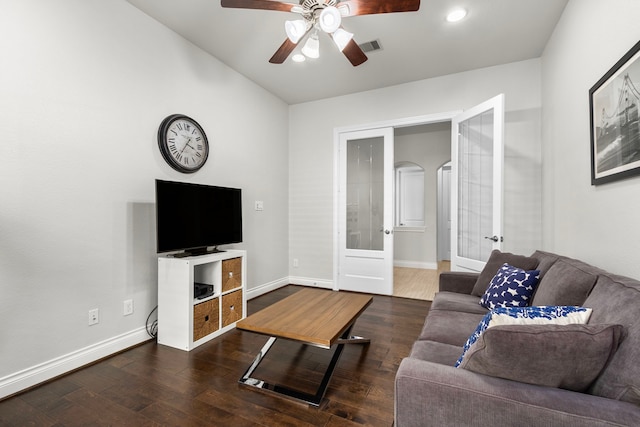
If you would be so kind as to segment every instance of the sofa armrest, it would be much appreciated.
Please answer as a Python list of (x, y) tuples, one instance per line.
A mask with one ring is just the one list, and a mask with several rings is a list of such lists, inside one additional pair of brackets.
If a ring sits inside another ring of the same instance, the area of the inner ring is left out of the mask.
[(467, 294), (471, 294), (471, 293), (479, 275), (479, 273), (465, 272), (441, 272), (439, 278), (439, 291), (444, 291)]
[(533, 385), (486, 376), (469, 371), (413, 358), (406, 358), (400, 363), (395, 382), (395, 427), (456, 426), (485, 426), (489, 425), (510, 426), (547, 426), (556, 425), (569, 426), (640, 425), (640, 408), (630, 403), (554, 388)]

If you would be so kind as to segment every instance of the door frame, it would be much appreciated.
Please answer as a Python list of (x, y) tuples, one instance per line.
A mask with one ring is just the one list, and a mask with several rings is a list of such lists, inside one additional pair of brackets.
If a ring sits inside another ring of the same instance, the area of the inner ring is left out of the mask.
[[(452, 173), (452, 164), (451, 160), (441, 165), (437, 172), (437, 257), (437, 261), (447, 260), (450, 261), (451, 255), (450, 247), (451, 245), (451, 203), (449, 204), (448, 211), (449, 215), (445, 215), (443, 208), (444, 204), (443, 200), (447, 198), (451, 202), (451, 176), (449, 178), (449, 183), (448, 187), (445, 187), (443, 177), (446, 169), (450, 176)], [(448, 258), (446, 255), (446, 244), (448, 244), (449, 250)]]
[(339, 290), (338, 284), (340, 263), (340, 239), (338, 238), (339, 222), (339, 206), (340, 168), (340, 133), (360, 131), (390, 127), (394, 129), (399, 128), (431, 124), (443, 122), (452, 122), (454, 117), (462, 113), (462, 109), (448, 112), (388, 120), (384, 121), (334, 128), (333, 135), (334, 164), (333, 191), (333, 290)]

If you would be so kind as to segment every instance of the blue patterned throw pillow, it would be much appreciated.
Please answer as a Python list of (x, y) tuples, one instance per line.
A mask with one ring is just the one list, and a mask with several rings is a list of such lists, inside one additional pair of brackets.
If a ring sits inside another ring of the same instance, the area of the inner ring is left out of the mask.
[(463, 348), (463, 352), (454, 366), (457, 367), (461, 364), (468, 349), (475, 343), (485, 330), (491, 327), (501, 325), (536, 325), (553, 324), (557, 325), (578, 324), (586, 324), (588, 321), (593, 309), (574, 306), (533, 306), (531, 307), (501, 307), (494, 309), (485, 315), (475, 330), (468, 339)]
[(537, 285), (540, 274), (540, 270), (533, 270), (527, 271), (517, 268), (505, 263), (498, 271), (491, 281), (489, 286), (479, 302), (484, 308), (493, 309), (499, 307), (524, 307), (529, 305), (534, 291)]

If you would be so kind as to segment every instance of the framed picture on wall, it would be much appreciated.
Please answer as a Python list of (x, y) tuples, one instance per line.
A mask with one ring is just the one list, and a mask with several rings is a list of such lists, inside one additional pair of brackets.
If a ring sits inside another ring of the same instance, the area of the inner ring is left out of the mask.
[(633, 47), (590, 89), (589, 94), (591, 137), (591, 185), (597, 185), (621, 179), (640, 174), (640, 123), (638, 119), (638, 112), (640, 104), (640, 41)]

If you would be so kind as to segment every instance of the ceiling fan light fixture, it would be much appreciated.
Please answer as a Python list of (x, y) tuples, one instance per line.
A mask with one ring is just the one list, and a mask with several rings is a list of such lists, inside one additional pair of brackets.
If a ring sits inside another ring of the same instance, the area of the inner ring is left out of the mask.
[(345, 3), (339, 3), (337, 7), (342, 17), (350, 16), (351, 13), (349, 5)]
[(347, 31), (341, 28), (339, 28), (333, 33), (332, 37), (334, 42), (340, 51), (342, 52), (347, 45), (353, 38), (354, 34)]
[(341, 23), (341, 16), (340, 12), (336, 7), (332, 6), (327, 6), (321, 11), (319, 18), (319, 22), (321, 29), (325, 32), (329, 33), (333, 33), (340, 27)]
[(447, 16), (446, 19), (447, 21), (452, 23), (460, 21), (466, 17), (467, 13), (468, 12), (464, 9), (460, 8), (452, 10)]
[(315, 59), (319, 57), (319, 41), (317, 33), (314, 32), (308, 39), (301, 51), (306, 57)]
[(293, 61), (299, 63), (303, 62), (307, 59), (306, 58), (303, 54), (298, 53), (293, 55), (292, 58)]
[(287, 36), (291, 42), (297, 44), (304, 35), (306, 31), (306, 22), (301, 19), (299, 20), (289, 21), (285, 21), (285, 31)]

